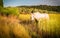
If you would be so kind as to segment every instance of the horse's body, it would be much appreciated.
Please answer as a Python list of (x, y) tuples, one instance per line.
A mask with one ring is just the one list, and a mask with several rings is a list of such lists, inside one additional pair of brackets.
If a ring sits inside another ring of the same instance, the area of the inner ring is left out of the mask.
[[(47, 27), (47, 26), (49, 19), (49, 15), (45, 13), (41, 13), (38, 12), (31, 14), (31, 18), (33, 22), (35, 19), (36, 24), (37, 34), (38, 36), (36, 37), (39, 37), (39, 35), (42, 36), (42, 29)], [(44, 27), (43, 28), (43, 26), (44, 26)]]
[(49, 19), (49, 15), (45, 13), (42, 13), (42, 14), (38, 12), (36, 13), (31, 14), (32, 20), (37, 19), (35, 20), (40, 20), (41, 18), (45, 19)]

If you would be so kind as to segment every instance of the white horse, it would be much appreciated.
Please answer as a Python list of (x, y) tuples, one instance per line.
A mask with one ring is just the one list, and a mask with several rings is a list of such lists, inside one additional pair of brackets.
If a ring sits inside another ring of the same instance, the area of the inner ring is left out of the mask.
[[(33, 13), (31, 14), (31, 19), (33, 21), (35, 20), (36, 23), (36, 25), (39, 29), (46, 28), (48, 24), (49, 21), (49, 15), (47, 13), (39, 13), (39, 12)], [(36, 20), (38, 21), (36, 22)], [(37, 23), (38, 22), (38, 23)], [(43, 27), (44, 26), (44, 27)]]
[(41, 13), (38, 12), (31, 14), (31, 20), (37, 19), (35, 20), (39, 21), (41, 18), (49, 20), (49, 15), (45, 13)]

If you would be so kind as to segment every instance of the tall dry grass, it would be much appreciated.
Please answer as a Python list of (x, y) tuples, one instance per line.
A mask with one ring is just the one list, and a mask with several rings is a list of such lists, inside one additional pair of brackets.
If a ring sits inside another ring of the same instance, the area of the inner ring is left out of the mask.
[(0, 16), (0, 38), (30, 38), (29, 33), (25, 28), (23, 25), (19, 24), (19, 20), (14, 16), (10, 16), (8, 17), (4, 16)]

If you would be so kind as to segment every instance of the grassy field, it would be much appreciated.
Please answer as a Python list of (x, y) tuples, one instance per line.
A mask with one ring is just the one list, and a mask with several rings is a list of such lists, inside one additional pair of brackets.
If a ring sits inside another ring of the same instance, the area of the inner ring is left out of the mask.
[[(56, 38), (60, 38), (59, 36), (60, 36), (60, 14), (49, 14), (49, 20), (47, 24), (46, 20), (41, 20), (41, 23), (40, 23), (41, 25), (38, 25), (38, 27), (39, 29), (37, 29), (36, 24), (35, 24), (35, 21), (31, 22), (31, 17), (30, 14), (21, 14), (19, 15), (18, 19), (15, 16), (9, 16), (9, 17), (6, 17), (6, 16), (0, 16), (0, 38), (36, 38), (37, 37), (37, 33), (36, 33), (37, 31), (36, 30), (38, 30), (38, 35), (40, 36), (38, 38), (42, 37), (41, 38), (55, 38), (56, 37)], [(20, 23), (20, 20), (22, 23)], [(24, 24), (25, 22), (26, 24)], [(29, 23), (28, 22), (29, 22)], [(31, 22), (31, 23), (30, 22)]]
[[(44, 35), (45, 36), (44, 34), (46, 33), (46, 34), (49, 34), (51, 38), (53, 37), (54, 38), (55, 36), (58, 37), (60, 35), (60, 29), (59, 28), (60, 28), (60, 14), (49, 14), (49, 20), (47, 24), (46, 20), (44, 21), (44, 20), (41, 20), (41, 23), (40, 23), (41, 25), (38, 26), (39, 29), (41, 30), (41, 32), (43, 32), (43, 35), (42, 36)], [(30, 14), (29, 15), (27, 14), (27, 15), (20, 14), (20, 17), (19, 18), (24, 21), (24, 20), (27, 21), (27, 20), (32, 20), (30, 19)], [(30, 28), (33, 27), (32, 25), (31, 27), (28, 25), (28, 27), (30, 27)], [(35, 25), (35, 23), (33, 25)], [(32, 30), (32, 31), (34, 31)], [(54, 35), (54, 34), (56, 34)], [(46, 37), (48, 36), (48, 35)], [(35, 27), (35, 26), (34, 26)], [(33, 29), (33, 28), (32, 29)], [(34, 32), (33, 32), (34, 33)]]

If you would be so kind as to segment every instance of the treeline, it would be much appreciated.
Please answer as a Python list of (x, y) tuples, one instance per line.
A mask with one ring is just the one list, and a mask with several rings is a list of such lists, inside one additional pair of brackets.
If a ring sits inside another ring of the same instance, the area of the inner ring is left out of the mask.
[(54, 6), (42, 5), (39, 5), (35, 6), (17, 6), (20, 7), (31, 8), (35, 8), (45, 10), (49, 11), (53, 11), (60, 12), (60, 6)]
[(35, 6), (23, 6), (11, 7), (4, 7), (0, 6), (0, 15), (8, 15), (6, 16), (13, 14), (14, 15), (18, 15), (22, 13), (24, 14), (28, 14), (32, 12), (32, 11), (36, 12), (34, 11), (39, 11), (41, 13), (60, 13), (60, 6), (51, 6), (43, 5), (37, 6), (39, 5)]

